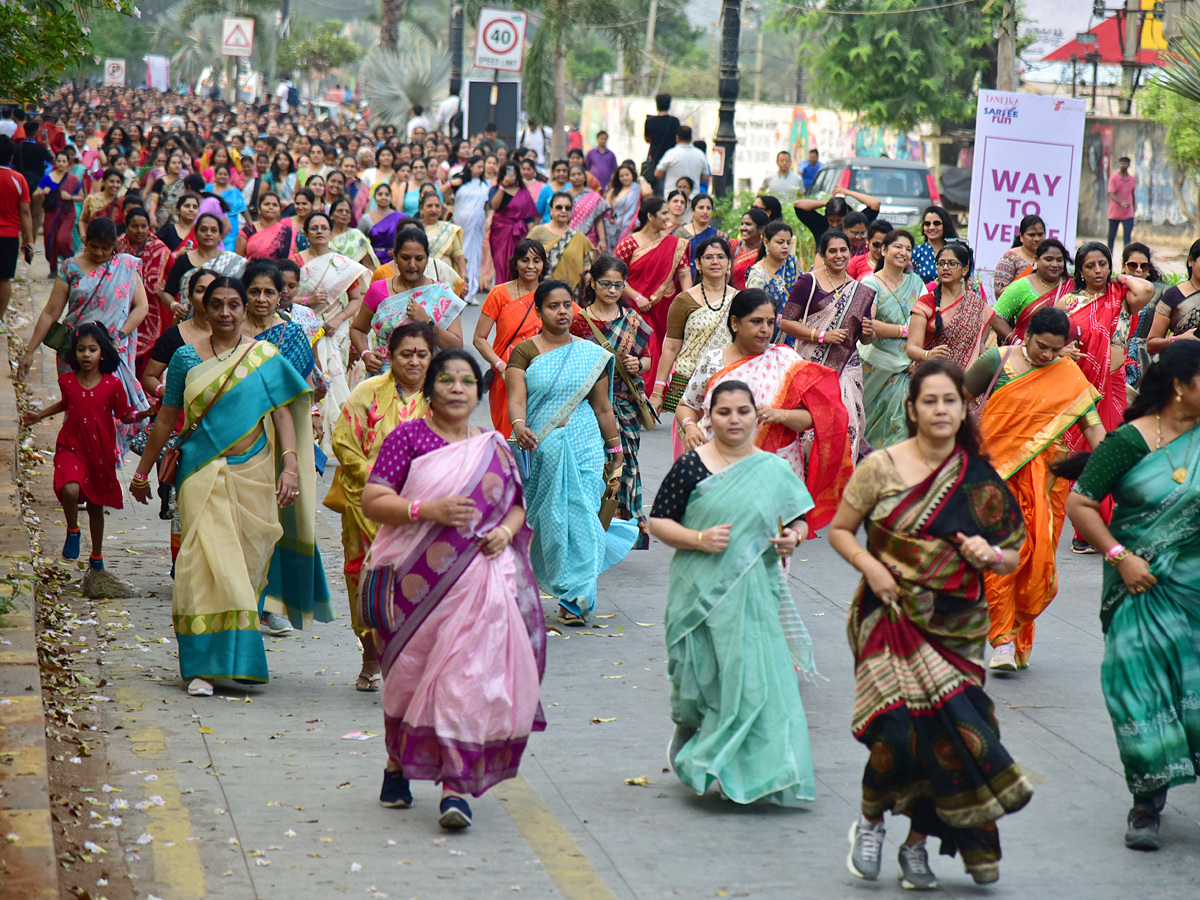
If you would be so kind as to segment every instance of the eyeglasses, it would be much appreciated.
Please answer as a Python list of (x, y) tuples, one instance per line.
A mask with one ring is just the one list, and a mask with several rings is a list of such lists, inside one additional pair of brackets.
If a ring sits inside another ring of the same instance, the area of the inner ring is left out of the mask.
[(936, 262), (936, 267), (940, 269), (950, 269), (950, 270), (961, 267), (962, 265), (958, 260), (940, 260)]
[(701, 263), (711, 263), (719, 261), (725, 261), (729, 258), (722, 254), (707, 254), (700, 258)]
[(622, 291), (626, 283), (622, 281), (620, 282), (606, 281), (602, 280), (597, 282), (597, 286), (607, 291)]

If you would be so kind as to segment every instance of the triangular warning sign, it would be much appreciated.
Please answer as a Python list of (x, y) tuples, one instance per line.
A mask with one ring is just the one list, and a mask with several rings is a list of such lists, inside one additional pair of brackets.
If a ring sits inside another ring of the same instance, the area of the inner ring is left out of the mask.
[(228, 34), (224, 42), (226, 47), (234, 49), (248, 49), (252, 46), (249, 38), (244, 31), (243, 27), (239, 22)]

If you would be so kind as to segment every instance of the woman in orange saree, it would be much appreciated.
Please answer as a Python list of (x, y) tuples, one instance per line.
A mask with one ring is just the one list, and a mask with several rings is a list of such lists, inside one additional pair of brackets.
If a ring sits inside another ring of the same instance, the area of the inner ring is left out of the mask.
[[(514, 347), (540, 332), (541, 320), (533, 311), (533, 293), (547, 275), (547, 257), (542, 242), (528, 237), (516, 246), (510, 268), (516, 279), (491, 288), (482, 306), (472, 342), (479, 355), (488, 362), (495, 373), (488, 394), (490, 413), (494, 428), (507, 440), (512, 434), (507, 405), (507, 394), (503, 374)], [(496, 333), (492, 343), (487, 342), (494, 324)]]
[[(1080, 352), (1079, 366), (1088, 380), (1101, 394), (1096, 407), (1106, 431), (1113, 431), (1122, 424), (1127, 402), (1125, 386), (1125, 343), (1128, 337), (1128, 318), (1122, 316), (1125, 310), (1135, 317), (1153, 296), (1154, 287), (1148, 280), (1122, 274), (1113, 274), (1111, 254), (1103, 243), (1093, 241), (1083, 245), (1075, 254), (1075, 291), (1059, 300), (1056, 306), (1070, 316), (1072, 336)], [(1084, 450), (1082, 433), (1075, 427), (1066, 433), (1067, 446), (1072, 453)], [(1094, 552), (1077, 532), (1071, 548), (1078, 553)], [(1106, 522), (1111, 519), (1112, 501), (1109, 497), (1101, 507)]]
[(1027, 534), (1016, 570), (1003, 576), (988, 570), (984, 576), (990, 623), (988, 639), (993, 648), (991, 670), (1012, 671), (1028, 667), (1034, 636), (1036, 618), (1058, 593), (1055, 554), (1063, 526), (1070, 481), (1051, 474), (1050, 465), (1066, 455), (1064, 433), (1078, 422), (1087, 441), (1094, 449), (1106, 434), (1094, 405), (1099, 395), (1075, 362), (1062, 353), (1070, 335), (1071, 323), (1063, 311), (1046, 307), (1032, 317), (1024, 345), (985, 351), (966, 374), (967, 390), (976, 397), (986, 397), (994, 378), (994, 386), (980, 419), (983, 447), (995, 469), (1015, 496), (1023, 514)]
[(665, 336), (669, 308), (675, 296), (691, 287), (689, 241), (670, 234), (670, 215), (663, 197), (651, 196), (643, 200), (639, 214), (641, 228), (621, 241), (614, 250), (614, 255), (630, 267), (623, 297), (640, 312), (655, 332), (649, 348), (651, 363), (648, 371), (657, 372)]
[(814, 504), (806, 519), (812, 533), (831, 521), (855, 464), (849, 434), (849, 416), (842, 401), (838, 374), (831, 369), (803, 359), (790, 346), (771, 344), (775, 323), (775, 306), (767, 293), (759, 288), (739, 291), (732, 302), (727, 323), (734, 342), (706, 354), (697, 366), (676, 409), (675, 423), (686, 450), (692, 450), (713, 438), (706, 410), (717, 385), (732, 378), (750, 386), (759, 412), (759, 424), (754, 445), (782, 457), (805, 483)]

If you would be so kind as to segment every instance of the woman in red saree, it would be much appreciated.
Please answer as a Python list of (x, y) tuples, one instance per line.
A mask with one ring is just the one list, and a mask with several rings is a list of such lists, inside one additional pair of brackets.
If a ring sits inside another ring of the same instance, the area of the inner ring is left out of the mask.
[(785, 459), (806, 485), (814, 504), (806, 519), (812, 533), (830, 522), (855, 466), (849, 431), (849, 416), (842, 401), (838, 375), (833, 369), (802, 359), (792, 347), (772, 343), (776, 314), (772, 299), (762, 289), (747, 289), (734, 296), (727, 321), (734, 342), (708, 353), (700, 360), (676, 409), (675, 424), (686, 449), (691, 450), (713, 438), (707, 413), (715, 387), (725, 380), (739, 380), (750, 387), (759, 413), (759, 426), (753, 444)]
[(638, 310), (655, 333), (647, 351), (652, 363), (647, 371), (657, 372), (665, 336), (669, 308), (675, 295), (691, 288), (689, 241), (669, 234), (670, 215), (663, 197), (651, 196), (643, 201), (639, 214), (640, 228), (619, 243), (613, 253), (630, 268), (623, 295), (624, 299)]
[(245, 248), (246, 259), (264, 259), (269, 260), (290, 258), (296, 251), (296, 235), (292, 227), (290, 219), (283, 219), (281, 201), (276, 193), (268, 191), (260, 194), (258, 204), (259, 219), (256, 232), (248, 238)]
[(759, 259), (759, 251), (763, 244), (763, 231), (769, 223), (769, 217), (765, 211), (752, 207), (742, 217), (740, 227), (740, 240), (733, 242), (733, 262), (731, 271), (730, 284), (740, 291), (746, 288), (746, 278), (749, 271)]
[(129, 254), (141, 260), (140, 274), (148, 302), (147, 315), (137, 328), (136, 373), (140, 377), (149, 359), (149, 355), (160, 335), (174, 323), (173, 311), (162, 300), (160, 294), (165, 283), (168, 262), (173, 258), (170, 249), (150, 231), (150, 214), (142, 208), (130, 209), (126, 217), (126, 232), (118, 238), (116, 252)]
[[(1153, 296), (1154, 288), (1151, 281), (1123, 274), (1113, 274), (1111, 254), (1105, 244), (1093, 241), (1084, 244), (1075, 254), (1075, 291), (1061, 298), (1055, 305), (1069, 315), (1079, 355), (1078, 363), (1087, 379), (1101, 394), (1095, 406), (1106, 431), (1113, 431), (1122, 424), (1127, 404), (1124, 367), (1129, 316), (1136, 316)], [(1066, 433), (1067, 448), (1073, 453), (1085, 450), (1083, 434), (1076, 426)], [(1076, 531), (1071, 548), (1078, 553), (1094, 552)], [(1100, 507), (1106, 522), (1111, 519), (1113, 501), (1110, 496)]]

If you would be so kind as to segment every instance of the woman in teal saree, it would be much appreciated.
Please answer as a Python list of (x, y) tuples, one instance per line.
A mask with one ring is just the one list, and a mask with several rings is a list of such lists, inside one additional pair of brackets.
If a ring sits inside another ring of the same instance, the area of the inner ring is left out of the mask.
[(726, 797), (740, 805), (765, 800), (788, 807), (814, 800), (815, 786), (806, 721), (795, 671), (814, 676), (811, 642), (792, 600), (779, 559), (790, 555), (802, 538), (794, 523), (814, 505), (803, 484), (783, 459), (753, 446), (758, 412), (748, 385), (728, 380), (714, 390), (710, 412), (715, 440), (679, 457), (657, 493), (649, 524), (651, 533), (677, 550), (670, 566), (670, 585), (665, 618), (671, 686), (671, 715), (677, 729), (668, 754), (679, 780), (700, 795), (716, 784)]
[[(1134, 805), (1127, 818), (1126, 847), (1139, 850), (1158, 850), (1160, 816), (1170, 787), (1195, 781), (1200, 762), (1200, 586), (1200, 442), (1195, 440), (1200, 426), (1200, 344), (1181, 340), (1168, 346), (1147, 370), (1139, 394), (1125, 413), (1125, 423), (1107, 436), (1088, 460), (1067, 505), (1068, 515), (1083, 537), (1104, 554), (1110, 565), (1104, 568), (1100, 617), (1105, 640), (1101, 684)], [(1105, 525), (1099, 506), (1110, 494), (1116, 503), (1110, 525)]]
[(571, 289), (563, 281), (544, 281), (534, 293), (534, 306), (543, 328), (540, 334), (515, 346), (504, 374), (513, 435), (519, 450), (528, 451), (528, 468), (524, 470), (528, 523), (534, 533), (531, 549), (532, 566), (543, 591), (557, 599), (562, 624), (583, 625), (595, 610), (597, 578), (602, 571), (630, 550), (637, 535), (637, 523), (614, 519), (610, 528), (621, 529), (608, 535), (598, 516), (607, 481), (619, 477), (622, 466), (620, 436), (612, 406), (613, 355), (594, 343), (573, 337), (569, 330), (574, 316)]

